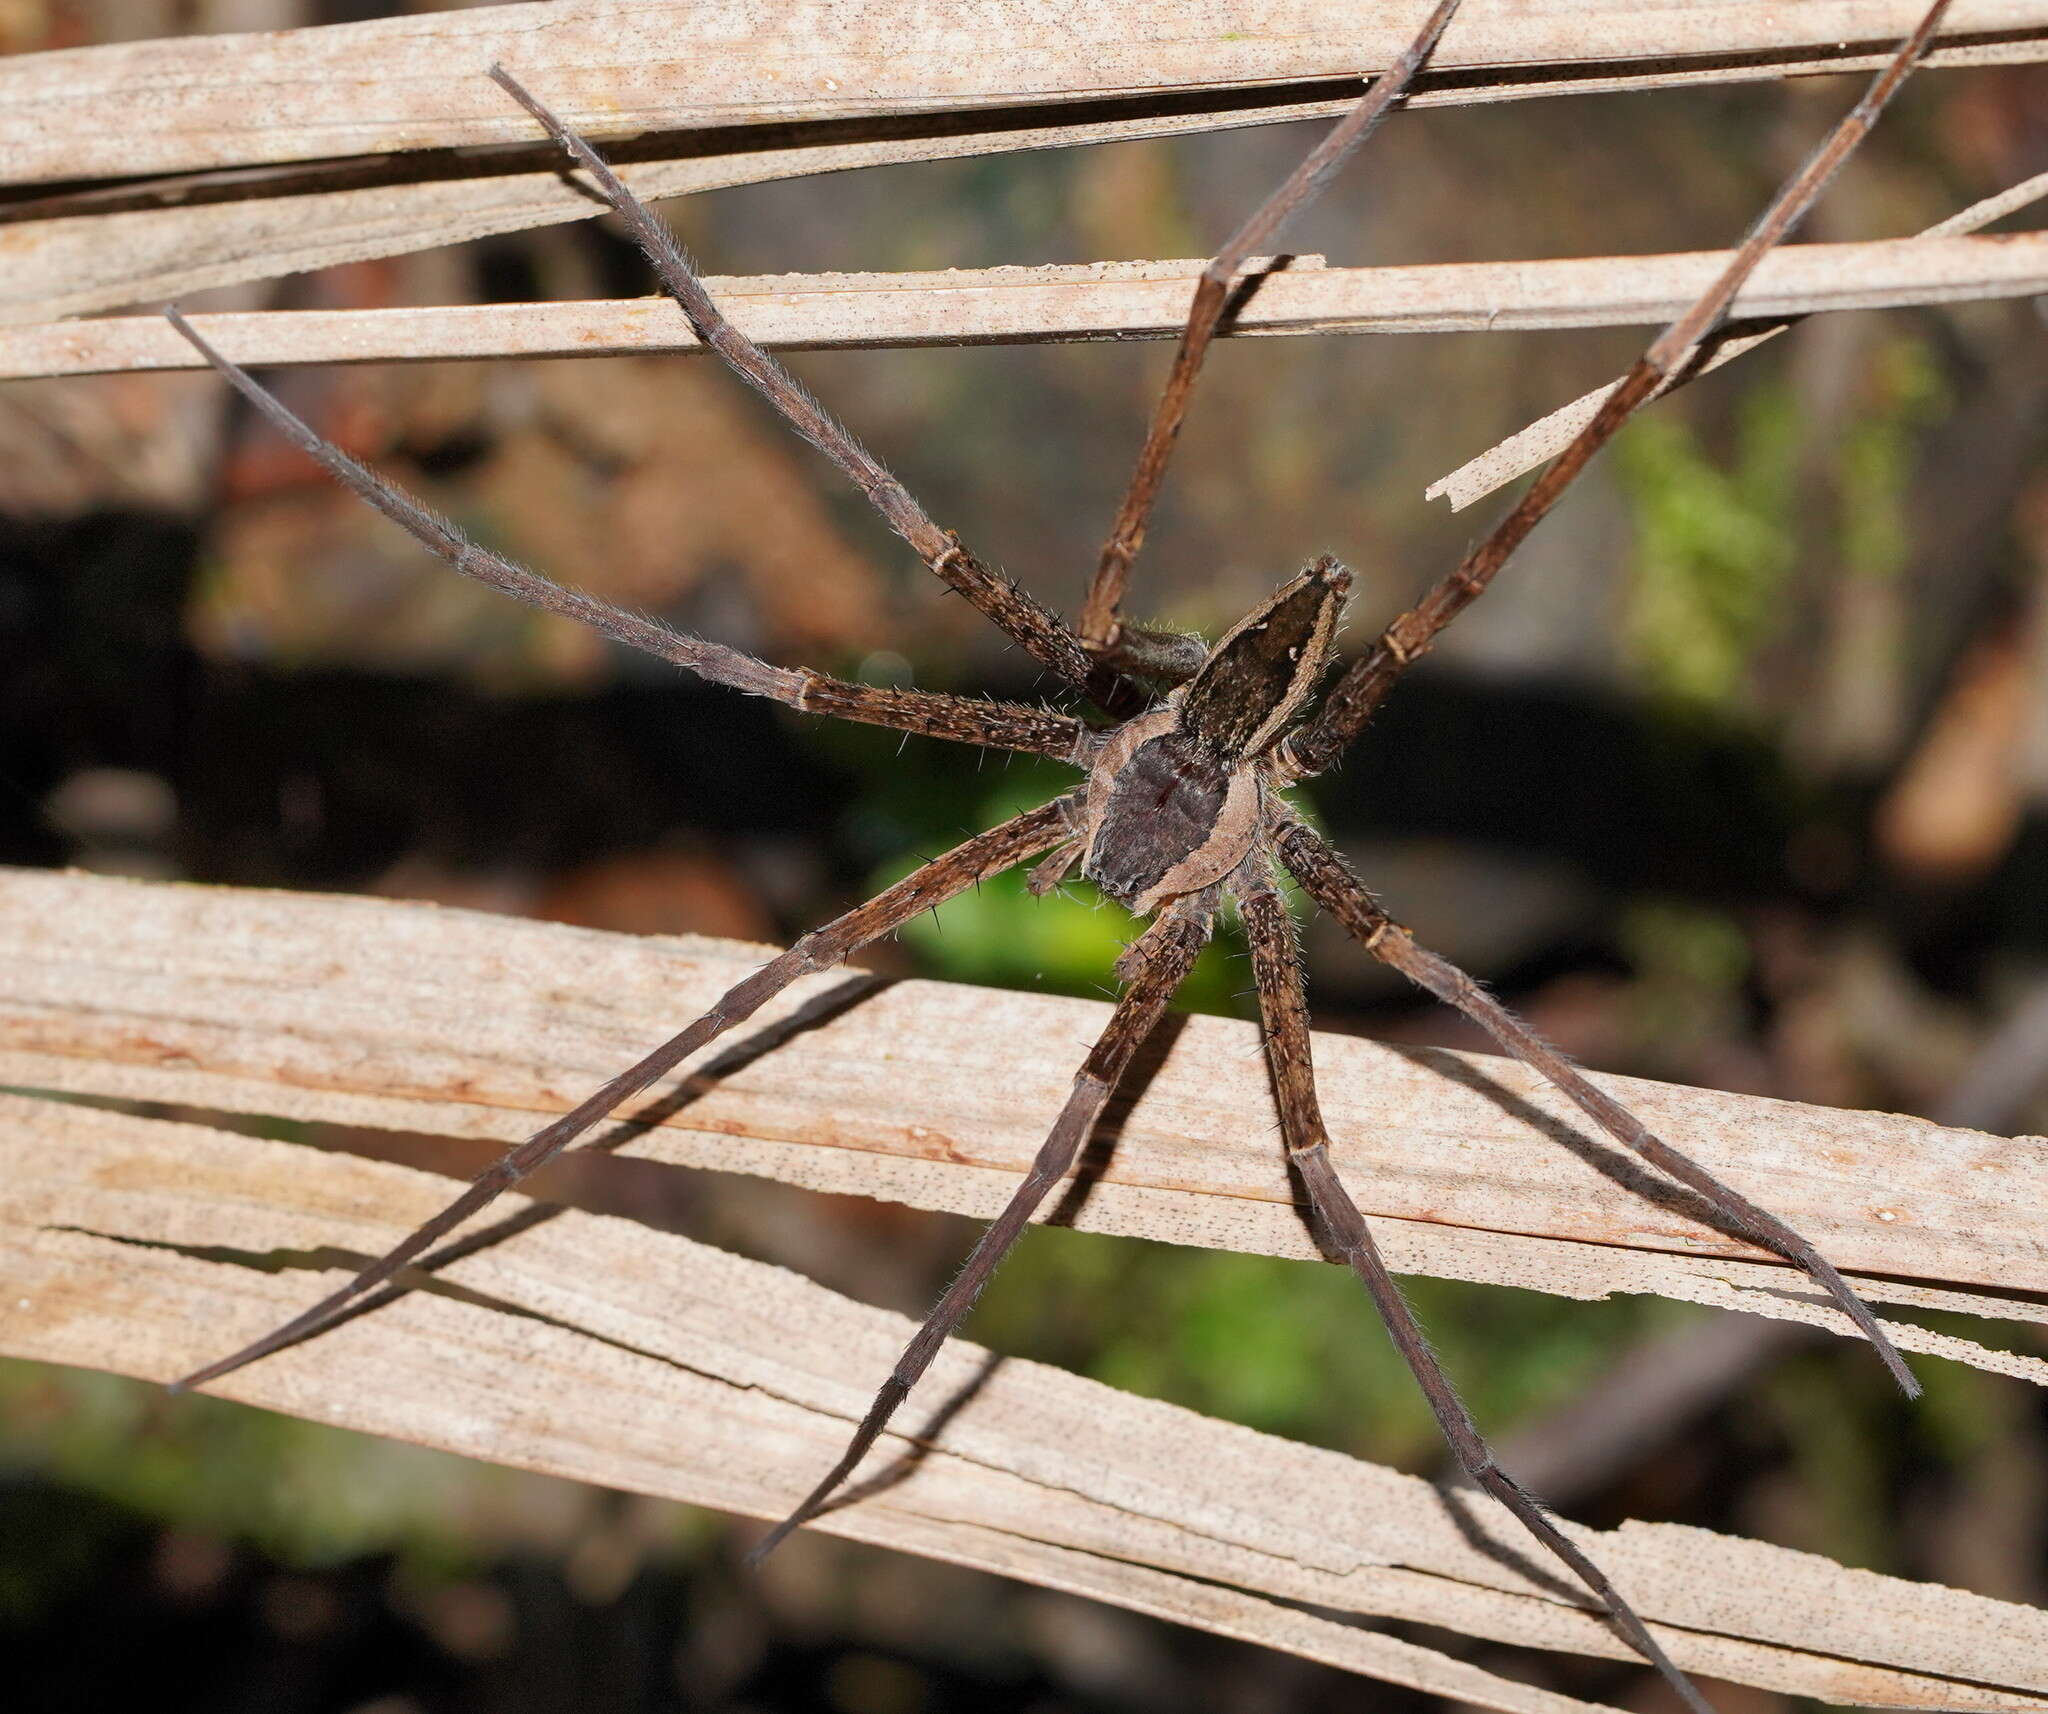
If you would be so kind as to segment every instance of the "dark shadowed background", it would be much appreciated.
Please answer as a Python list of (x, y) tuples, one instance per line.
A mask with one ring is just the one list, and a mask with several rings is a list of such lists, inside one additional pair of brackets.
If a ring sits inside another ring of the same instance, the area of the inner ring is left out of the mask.
[[(1632, 426), (1493, 592), (1403, 688), (1314, 809), (1403, 918), (1595, 1068), (2026, 1132), (2048, 1130), (2048, 386), (2038, 304), (1821, 318)], [(199, 376), (133, 376), (0, 391), (0, 860), (247, 885), (392, 893), (613, 928), (785, 939), (1038, 786), (1027, 765), (808, 719), (688, 682), (442, 572)], [(0, 1365), (0, 1623), (30, 1706), (384, 1713), (579, 1708), (845, 1711), (1418, 1708), (1429, 1699), (997, 1579), (808, 1536), (755, 1576), (737, 1563), (757, 1524), (475, 1464), (107, 1377)], [(1037, 695), (1027, 664), (934, 583), (833, 474), (708, 361), (675, 358), (283, 372), (269, 378), (326, 433), (422, 490), (482, 538), (571, 582), (767, 656), (877, 681)], [(1578, 1519), (1673, 1518), (2030, 1602), (2048, 1583), (2048, 1409), (2024, 1383), (1922, 1358), (1926, 1403), (1905, 1407), (1864, 1351), (1793, 1328), (1645, 1300), (1592, 1305), (1420, 1279), (1413, 1293), (1447, 1363), (1512, 1465)], [(1645, 336), (1627, 331), (1246, 341), (1217, 349), (1136, 582), (1141, 613), (1213, 632), (1322, 550), (1360, 571), (1349, 636), (1370, 636), (1490, 518), (1422, 501), (1428, 481), (1626, 364)], [(1824, 80), (1398, 116), (1288, 240), (1340, 265), (1706, 249), (1730, 241), (1861, 82)], [(1353, 1282), (1328, 1267), (1034, 1231), (974, 1317), (976, 1339), (1261, 1427), (1430, 1474), (1449, 1460)], [(1280, 129), (882, 170), (708, 194), (666, 211), (714, 274), (1200, 256), (1279, 178), (1314, 133)], [(1168, 348), (1132, 345), (806, 355), (792, 364), (949, 524), (1056, 606), (1073, 605), (1135, 451)], [(862, 1299), (921, 1311), (970, 1242), (966, 1221), (601, 1159), (562, 1177), (560, 1194), (792, 1265)], [(1926, 73), (1826, 198), (1809, 237), (1894, 236), (2048, 167), (2048, 75), (2034, 69)], [(209, 302), (349, 306), (644, 293), (638, 258), (600, 222), (306, 276)], [(1119, 912), (992, 887), (875, 954), (879, 968), (1094, 993), (1128, 929)], [(365, 0), (0, 0), (0, 51), (381, 15)], [(1403, 1041), (1482, 1045), (1330, 935), (1309, 943), (1319, 1024)], [(1427, 1642), (1588, 1698), (1656, 1710), (1669, 1698), (1646, 1671), (1428, 1635)], [(303, 1127), (300, 1139), (470, 1172), (473, 1145)], [(1245, 975), (1227, 935), (1188, 1003), (1243, 1012)], [(1788, 1699), (1715, 1687), (1724, 1714), (1774, 1714)]]

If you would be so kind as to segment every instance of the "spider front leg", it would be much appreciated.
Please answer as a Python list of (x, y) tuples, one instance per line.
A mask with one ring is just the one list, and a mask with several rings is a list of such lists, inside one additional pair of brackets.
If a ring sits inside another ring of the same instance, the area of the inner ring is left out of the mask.
[(443, 1210), (310, 1309), (242, 1349), (173, 1383), (176, 1390), (213, 1380), (311, 1334), (358, 1296), (387, 1280), (444, 1236), (550, 1161), (584, 1133), (726, 1031), (746, 1019), (800, 977), (830, 969), (867, 944), (890, 933), (915, 916), (1070, 837), (1077, 805), (1064, 796), (974, 837), (928, 863), (872, 899), (806, 935), (721, 996), (711, 1010), (603, 1086), (576, 1107), (503, 1155)]
[(1917, 1397), (1922, 1389), (1872, 1311), (1814, 1246), (1795, 1230), (1649, 1131), (1635, 1115), (1600, 1089), (1518, 1017), (1455, 966), (1420, 947), (1383, 910), (1334, 849), (1304, 825), (1290, 820), (1278, 829), (1278, 851), (1285, 866), (1319, 906), (1330, 913), (1375, 956), (1485, 1029), (1507, 1052), (1543, 1076), (1619, 1143), (1695, 1192), (1714, 1210), (1728, 1231), (1774, 1253), (1808, 1275), (1867, 1338), (1907, 1398)]
[(1693, 358), (1698, 346), (1725, 321), (1736, 294), (1768, 252), (1789, 233), (1868, 132), (1883, 109), (1924, 56), (1950, 0), (1935, 0), (1916, 30), (1804, 165), (1787, 180), (1704, 295), (1660, 335), (1605, 399), (1593, 418), (1544, 470), (1494, 529), (1412, 609), (1395, 620), (1330, 690), (1316, 718), (1287, 740), (1276, 761), (1284, 778), (1297, 779), (1328, 770), (1354, 741), (1403, 672), (1434, 644), (1436, 637), (1481, 594), (1604, 444)]
[(818, 1514), (867, 1453), (945, 1343), (956, 1332), (995, 1271), (1046, 1198), (1065, 1179), (1138, 1049), (1155, 1029), (1210, 934), (1218, 896), (1213, 888), (1178, 897), (1165, 906), (1118, 962), (1118, 974), (1128, 983), (1108, 1022), (1074, 1080), (1072, 1092), (1011, 1200), (984, 1232), (953, 1281), (905, 1349), (836, 1464), (792, 1512), (757, 1545), (748, 1558), (758, 1563), (792, 1532)]
[(1549, 1519), (1539, 1501), (1501, 1468), (1444, 1371), (1377, 1248), (1368, 1224), (1335, 1171), (1314, 1080), (1310, 1027), (1293, 925), (1262, 852), (1255, 852), (1230, 880), (1250, 948), (1264, 1033), (1264, 1044), (1288, 1159), (1306, 1192), (1320, 1232), (1364, 1283), (1396, 1348), (1415, 1377), (1460, 1467), (1467, 1477), (1499, 1501), (1604, 1604), (1617, 1629), (1671, 1684), (1694, 1714), (1713, 1712), (1597, 1565)]
[[(1228, 307), (1230, 287), (1249, 257), (1275, 241), (1289, 220), (1311, 202), (1347, 158), (1366, 140), (1396, 100), (1406, 93), (1436, 47), (1461, 0), (1440, 0), (1414, 39), (1286, 179), (1232, 235), (1204, 268), (1162, 393), (1132, 477), (1091, 582), (1078, 622), (1082, 640), (1098, 656), (1145, 676), (1153, 676), (1161, 659), (1172, 660), (1170, 635), (1126, 625), (1119, 614), (1130, 567), (1142, 545), (1148, 521), (1189, 406), (1194, 383)], [(1198, 656), (1181, 676), (1189, 676), (1201, 664)]]
[(579, 622), (602, 635), (737, 690), (772, 698), (794, 708), (923, 735), (1075, 760), (1081, 756), (1090, 736), (1081, 721), (1038, 708), (928, 692), (870, 687), (802, 669), (779, 668), (737, 650), (680, 633), (654, 619), (621, 609), (559, 584), (466, 538), (446, 518), (327, 441), (245, 370), (215, 349), (174, 306), (164, 311), (170, 323), (260, 414), (358, 497), (401, 527), (453, 568), (530, 606)]
[(1043, 665), (1075, 687), (1108, 694), (1101, 674), (1073, 633), (1056, 616), (1004, 576), (981, 563), (952, 532), (939, 528), (902, 484), (780, 364), (728, 320), (707, 291), (672, 232), (621, 182), (605, 159), (500, 65), (489, 75), (527, 110), (590, 176), (600, 197), (618, 214), (700, 339), (858, 486), (887, 523), (933, 571)]

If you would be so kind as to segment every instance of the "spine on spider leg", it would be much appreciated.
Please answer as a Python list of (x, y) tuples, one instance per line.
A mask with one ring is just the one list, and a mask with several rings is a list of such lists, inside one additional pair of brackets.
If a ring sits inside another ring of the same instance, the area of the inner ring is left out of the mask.
[(917, 548), (929, 569), (953, 590), (966, 598), (1038, 661), (1071, 684), (1086, 689), (1093, 699), (1106, 705), (1112, 687), (1104, 683), (1102, 672), (1056, 614), (1006, 576), (972, 554), (953, 531), (940, 531), (944, 546), (936, 555)]
[(941, 739), (1045, 755), (1080, 765), (1089, 739), (1086, 727), (1075, 718), (1050, 710), (936, 693), (897, 690), (839, 680), (805, 669), (797, 670), (802, 686), (795, 703), (801, 710)]

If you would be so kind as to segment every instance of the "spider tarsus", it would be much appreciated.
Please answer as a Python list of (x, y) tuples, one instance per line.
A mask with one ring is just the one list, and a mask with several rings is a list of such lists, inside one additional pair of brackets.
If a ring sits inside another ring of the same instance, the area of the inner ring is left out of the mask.
[(794, 1509), (746, 1554), (744, 1564), (757, 1568), (790, 1535), (828, 1508), (829, 1501), (873, 1446), (897, 1408), (907, 1399), (916, 1376), (907, 1379), (897, 1371), (880, 1388), (839, 1460)]
[(1630, 1604), (1623, 1598), (1597, 1564), (1558, 1527), (1548, 1506), (1496, 1462), (1488, 1448), (1483, 1459), (1466, 1470), (1471, 1479), (1516, 1516), (1546, 1546), (1579, 1577), (1605, 1608), (1605, 1616), (1624, 1639), (1648, 1661), (1682, 1698), (1693, 1714), (1716, 1714), (1715, 1710), (1668, 1654)]

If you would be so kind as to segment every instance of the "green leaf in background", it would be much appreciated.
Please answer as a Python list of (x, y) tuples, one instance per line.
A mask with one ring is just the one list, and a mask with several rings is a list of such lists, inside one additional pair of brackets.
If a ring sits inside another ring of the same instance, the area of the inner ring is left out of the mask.
[(1743, 702), (1749, 663), (1757, 646), (1768, 640), (1794, 560), (1793, 510), (1803, 426), (1793, 394), (1784, 384), (1752, 386), (1738, 408), (1733, 466), (1724, 469), (1702, 448), (1694, 431), (1678, 416), (1652, 412), (1634, 422), (1613, 448), (1617, 472), (1633, 511), (1637, 540), (1625, 635), (1630, 656), (1652, 696), (1681, 712), (1734, 718)]
[(1918, 433), (1946, 415), (1952, 401), (1927, 341), (1903, 337), (1889, 342), (1877, 356), (1872, 400), (1843, 437), (1837, 466), (1842, 562), (1846, 570), (1859, 577), (1888, 581), (1905, 571), (1912, 542), (1906, 521), (1906, 499), (1912, 490), (1912, 468)]
[[(1447, 1456), (1427, 1406), (1357, 1279), (1336, 1265), (1204, 1250), (1034, 1226), (998, 1274), (976, 1312), (970, 1335), (993, 1348), (1078, 1370), (1107, 1384), (1277, 1433), (1421, 1472), (1437, 1472)], [(1536, 1293), (1411, 1277), (1404, 1288), (1459, 1390), (1490, 1434), (1566, 1403), (1636, 1340), (1710, 1314), (1693, 1306), (1636, 1296), (1583, 1305)]]

